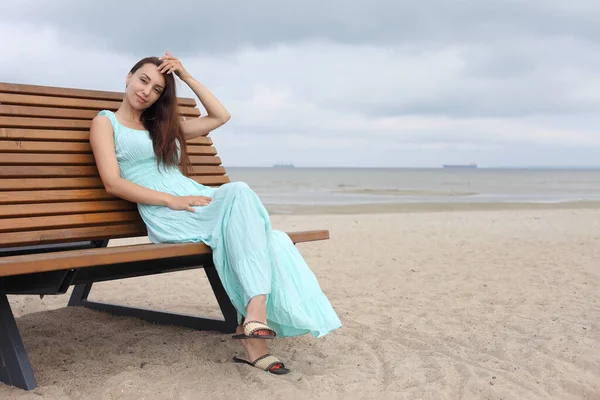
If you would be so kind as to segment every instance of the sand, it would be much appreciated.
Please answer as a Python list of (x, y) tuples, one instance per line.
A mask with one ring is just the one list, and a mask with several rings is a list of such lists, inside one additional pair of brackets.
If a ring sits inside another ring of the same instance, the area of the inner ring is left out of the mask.
[[(80, 308), (64, 308), (69, 296), (15, 296), (10, 298), (40, 387), (30, 393), (0, 385), (0, 399), (319, 399), (600, 399), (600, 209), (493, 209), (473, 211), (428, 211), (351, 215), (275, 215), (272, 222), (277, 229), (296, 230), (327, 228), (332, 240), (298, 245), (341, 318), (345, 327), (319, 340), (309, 336), (276, 340), (270, 347), (294, 372), (279, 378), (246, 366), (230, 363), (232, 355), (242, 354), (238, 344), (227, 335), (154, 324)], [(91, 298), (193, 314), (219, 316), (219, 312), (202, 270), (197, 270), (95, 285)]]

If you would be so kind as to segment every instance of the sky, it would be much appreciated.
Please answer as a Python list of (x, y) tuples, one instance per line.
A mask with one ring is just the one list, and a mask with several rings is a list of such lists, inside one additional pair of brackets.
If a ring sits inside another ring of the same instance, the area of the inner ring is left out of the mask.
[[(302, 166), (352, 167), (436, 167), (446, 163), (477, 163), (482, 166), (600, 166), (600, 2), (585, 0), (418, 0), (307, 0), (291, 2), (276, 0), (223, 0), (215, 2), (160, 1), (0, 0), (0, 81), (7, 82), (121, 91), (128, 71), (139, 58), (168, 51), (180, 59), (187, 70), (223, 103), (233, 118), (211, 134), (225, 166), (269, 166), (280, 161)], [(193, 92), (179, 80), (178, 95), (193, 98)]]

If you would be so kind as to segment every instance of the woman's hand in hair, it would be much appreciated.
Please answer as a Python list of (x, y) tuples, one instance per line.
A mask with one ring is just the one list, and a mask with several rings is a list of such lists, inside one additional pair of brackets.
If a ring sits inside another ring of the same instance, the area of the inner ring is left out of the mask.
[(173, 196), (167, 204), (168, 208), (175, 210), (186, 210), (191, 212), (195, 212), (195, 209), (192, 207), (201, 206), (205, 206), (209, 205), (212, 199), (210, 197), (202, 196)]
[(163, 73), (170, 74), (174, 72), (181, 80), (185, 80), (191, 76), (183, 66), (180, 60), (171, 55), (168, 51), (162, 56), (158, 58), (163, 62), (158, 68), (159, 72)]

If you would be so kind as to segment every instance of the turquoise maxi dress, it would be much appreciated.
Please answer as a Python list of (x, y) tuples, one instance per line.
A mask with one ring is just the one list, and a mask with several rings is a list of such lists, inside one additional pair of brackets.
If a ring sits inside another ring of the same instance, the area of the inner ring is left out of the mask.
[(183, 175), (177, 167), (157, 166), (154, 150), (148, 131), (131, 129), (120, 124), (112, 111), (104, 110), (97, 114), (109, 118), (113, 128), (116, 155), (122, 178), (151, 189), (180, 196), (196, 195), (212, 197), (212, 202), (207, 206), (195, 207), (196, 212), (171, 210), (167, 207), (143, 204), (138, 204), (138, 210), (147, 227), (149, 240), (154, 243), (202, 242), (211, 247), (215, 266), (226, 292), (240, 316), (245, 316), (245, 307), (252, 297), (263, 294), (267, 295), (267, 321), (280, 337), (296, 336), (309, 333), (318, 338), (342, 326), (329, 301), (321, 290), (316, 278), (288, 236), (283, 232), (272, 230), (268, 213), (257, 195), (244, 182), (230, 182), (218, 188), (207, 187)]

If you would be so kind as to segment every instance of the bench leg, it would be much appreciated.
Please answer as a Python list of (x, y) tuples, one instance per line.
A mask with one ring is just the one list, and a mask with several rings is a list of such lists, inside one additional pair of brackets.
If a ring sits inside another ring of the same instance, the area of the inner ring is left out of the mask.
[(237, 325), (237, 311), (231, 302), (225, 290), (214, 266), (210, 265), (205, 267), (204, 270), (217, 300), (225, 321), (228, 327), (226, 333), (235, 332)]
[(93, 309), (104, 311), (118, 315), (135, 317), (159, 324), (175, 325), (182, 326), (198, 330), (212, 330), (225, 333), (234, 333), (237, 325), (237, 312), (231, 303), (224, 289), (214, 266), (210, 265), (205, 265), (204, 269), (206, 273), (224, 318), (225, 319), (213, 319), (174, 313), (163, 312), (147, 309), (131, 307), (87, 300), (89, 294), (93, 283), (75, 285), (74, 289), (68, 304), (70, 306), (82, 306)]
[(27, 390), (31, 390), (36, 388), (37, 384), (29, 361), (11, 309), (6, 294), (0, 292), (0, 382)]
[(68, 306), (83, 306), (83, 302), (86, 301), (92, 286), (92, 282), (88, 284), (79, 284), (74, 286), (74, 289), (69, 299)]

